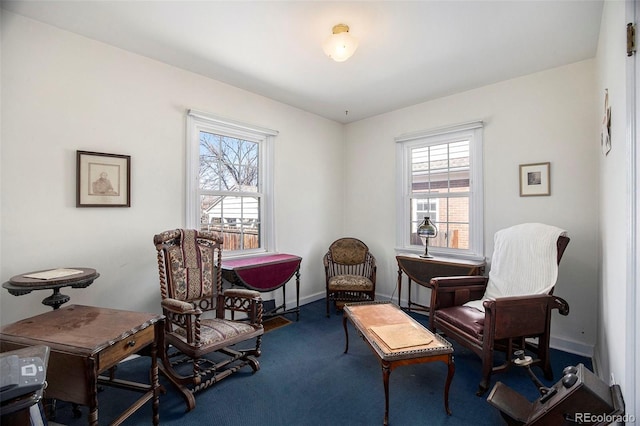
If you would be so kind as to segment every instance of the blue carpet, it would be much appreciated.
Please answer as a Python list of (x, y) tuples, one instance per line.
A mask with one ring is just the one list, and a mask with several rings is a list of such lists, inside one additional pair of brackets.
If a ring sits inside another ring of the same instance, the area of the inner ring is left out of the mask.
[[(256, 374), (249, 367), (196, 395), (196, 410), (186, 413), (184, 401), (164, 378), (159, 379), (168, 392), (160, 397), (160, 424), (187, 426), (194, 425), (271, 425), (275, 426), (306, 425), (381, 425), (384, 413), (384, 393), (380, 366), (370, 349), (349, 324), (349, 353), (343, 354), (345, 341), (341, 314), (332, 313), (331, 318), (325, 318), (325, 301), (321, 300), (301, 307), (300, 320), (279, 328), (264, 335), (260, 360), (261, 368)], [(486, 398), (475, 395), (480, 378), (481, 362), (476, 355), (453, 342), (456, 369), (449, 395), (452, 416), (447, 416), (444, 409), (443, 393), (447, 370), (446, 365), (440, 362), (399, 367), (390, 376), (390, 425), (395, 426), (426, 424), (433, 425), (496, 425), (505, 424), (497, 410), (486, 402)], [(107, 424), (139, 396), (135, 393), (106, 387), (99, 394), (99, 424)], [(532, 401), (537, 398), (538, 392), (523, 368), (514, 368), (509, 371), (492, 377), (492, 385), (500, 380)], [(590, 359), (552, 349), (552, 362), (556, 380), (549, 382), (543, 380), (540, 369), (532, 369), (547, 386), (554, 384), (564, 367), (581, 363), (592, 370)], [(147, 381), (149, 360), (144, 357), (120, 364), (117, 371), (118, 378)], [(72, 426), (86, 424), (87, 409), (82, 407), (82, 418), (73, 418), (70, 403), (58, 402), (55, 422)], [(147, 404), (124, 423), (128, 425), (145, 425), (151, 423), (151, 405)], [(411, 314), (426, 326), (427, 316)]]

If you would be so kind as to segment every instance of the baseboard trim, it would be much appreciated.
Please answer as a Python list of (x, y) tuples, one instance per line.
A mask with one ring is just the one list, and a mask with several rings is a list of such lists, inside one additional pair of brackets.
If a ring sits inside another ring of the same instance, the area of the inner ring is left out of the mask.
[[(322, 293), (317, 293), (312, 295), (300, 298), (300, 306), (317, 301), (326, 297), (326, 293), (324, 292), (320, 292)], [(295, 305), (295, 300), (291, 302), (287, 301), (287, 304), (292, 303)]]
[(551, 336), (550, 341), (550, 347), (559, 350), (570, 353), (587, 357), (593, 360), (594, 352), (594, 347), (595, 346), (573, 341), (567, 339), (563, 339)]

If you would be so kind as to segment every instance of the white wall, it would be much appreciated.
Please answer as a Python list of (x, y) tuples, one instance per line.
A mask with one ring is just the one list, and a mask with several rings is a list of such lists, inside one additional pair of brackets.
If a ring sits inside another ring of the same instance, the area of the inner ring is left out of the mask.
[[(2, 85), (0, 84), (0, 188), (2, 188), (2, 160), (2, 131), (1, 133), (2, 125), (2, 103), (3, 105), (2, 96)], [(2, 81), (2, 63), (3, 65), (2, 56), (2, 40), (3, 38), (1, 28), (0, 31), (0, 82)], [(0, 245), (0, 272), (1, 272), (2, 259), (2, 255), (1, 244)], [(2, 22), (3, 10), (0, 6), (0, 22)], [(2, 211), (2, 198), (0, 195), (0, 212)], [(0, 214), (0, 228), (2, 221), (2, 215)], [(2, 277), (0, 273), (0, 279), (2, 279)]]
[[(275, 171), (277, 250), (302, 256), (302, 300), (324, 295), (324, 274), (320, 260), (332, 240), (341, 233), (343, 212), (341, 187), (342, 173), (343, 131), (342, 125), (207, 78), (3, 11), (2, 22), (2, 108), (0, 275), (2, 282), (19, 273), (57, 267), (94, 267), (102, 275), (88, 289), (63, 289), (73, 303), (158, 312), (160, 299), (153, 234), (184, 225), (185, 110), (191, 108), (280, 131), (275, 143)], [(132, 206), (128, 208), (75, 208), (76, 150), (83, 150), (132, 155)], [(0, 290), (1, 323), (6, 323), (50, 310), (39, 302), (51, 292), (40, 291), (15, 298), (4, 289)], [(292, 285), (286, 297), (295, 301)]]
[(627, 264), (627, 235), (629, 227), (627, 196), (629, 189), (627, 182), (628, 162), (628, 152), (626, 140), (626, 118), (627, 112), (625, 87), (626, 37), (625, 4), (620, 1), (606, 1), (604, 5), (596, 63), (597, 64), (598, 116), (602, 121), (604, 106), (604, 90), (608, 89), (612, 115), (612, 148), (607, 156), (600, 154), (598, 158), (599, 175), (601, 194), (598, 207), (600, 211), (600, 231), (599, 242), (602, 267), (599, 272), (600, 288), (598, 295), (598, 314), (601, 319), (597, 339), (597, 348), (595, 356), (602, 377), (608, 382), (612, 373), (615, 380), (620, 383), (624, 394), (629, 382), (625, 366), (626, 345), (634, 343), (627, 340), (625, 324), (627, 316), (626, 306)]
[[(485, 122), (484, 133), (485, 255), (490, 258), (493, 247), (493, 235), (499, 229), (522, 222), (543, 222), (567, 229), (571, 242), (562, 260), (555, 293), (569, 301), (571, 311), (568, 317), (554, 315), (552, 330), (552, 345), (580, 353), (591, 354), (596, 339), (597, 317), (596, 313), (598, 256), (597, 238), (598, 214), (598, 163), (599, 141), (596, 137), (597, 130), (594, 61), (587, 61), (503, 82), (385, 114), (347, 125), (347, 180), (345, 229), (366, 242), (381, 261), (378, 272), (379, 292), (397, 298), (395, 252), (395, 199), (396, 181), (394, 136), (470, 121), (481, 120)], [(551, 197), (519, 197), (519, 163), (551, 162)], [(428, 291), (421, 291), (421, 302), (427, 302)], [(402, 296), (406, 299), (406, 285)]]

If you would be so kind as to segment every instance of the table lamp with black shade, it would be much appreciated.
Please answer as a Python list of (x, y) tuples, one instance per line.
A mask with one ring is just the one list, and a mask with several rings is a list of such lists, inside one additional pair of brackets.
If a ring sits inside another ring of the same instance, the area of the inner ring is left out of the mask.
[(425, 216), (423, 222), (418, 226), (417, 230), (417, 234), (423, 241), (425, 245), (425, 253), (419, 257), (426, 258), (432, 258), (433, 256), (428, 253), (428, 242), (430, 238), (434, 238), (438, 235), (438, 230), (434, 223), (431, 221), (429, 216)]

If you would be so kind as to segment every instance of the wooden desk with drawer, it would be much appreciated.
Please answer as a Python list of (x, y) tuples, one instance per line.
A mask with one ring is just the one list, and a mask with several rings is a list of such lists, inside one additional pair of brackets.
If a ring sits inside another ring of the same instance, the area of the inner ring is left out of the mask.
[[(0, 332), (0, 351), (8, 351), (35, 345), (45, 345), (51, 347), (47, 377), (48, 386), (45, 391), (45, 397), (71, 402), (89, 407), (88, 421), (90, 425), (98, 425), (98, 383), (144, 392), (142, 396), (111, 424), (119, 424), (147, 402), (152, 400), (153, 424), (158, 425), (159, 388), (157, 361), (157, 350), (162, 347), (164, 316), (154, 314), (78, 305), (72, 305), (3, 326)], [(100, 372), (105, 372), (130, 355), (138, 353), (144, 349), (151, 358), (150, 385), (100, 376)]]

